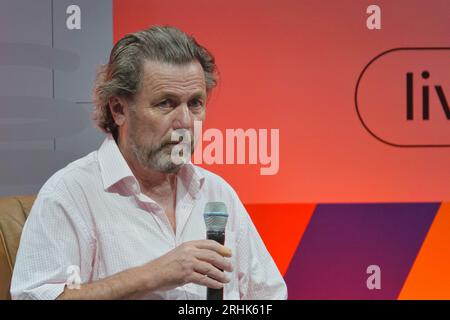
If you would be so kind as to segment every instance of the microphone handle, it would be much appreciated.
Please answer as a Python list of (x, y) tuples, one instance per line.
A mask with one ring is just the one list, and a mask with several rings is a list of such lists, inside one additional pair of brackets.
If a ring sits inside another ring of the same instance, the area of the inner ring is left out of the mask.
[[(223, 231), (208, 231), (207, 234), (207, 239), (214, 240), (222, 245), (224, 245), (225, 239), (225, 232)], [(221, 289), (217, 289), (207, 288), (207, 300), (223, 300), (223, 288)]]

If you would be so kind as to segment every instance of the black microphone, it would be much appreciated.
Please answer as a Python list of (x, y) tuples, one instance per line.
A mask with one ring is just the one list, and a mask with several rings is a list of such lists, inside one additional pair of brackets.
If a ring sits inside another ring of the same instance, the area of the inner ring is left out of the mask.
[[(225, 241), (225, 229), (228, 217), (227, 209), (225, 203), (221, 202), (209, 202), (205, 204), (204, 214), (204, 218), (206, 227), (207, 235), (207, 239), (214, 240), (223, 245), (224, 245)], [(223, 289), (217, 289), (207, 288), (207, 300), (223, 300)]]

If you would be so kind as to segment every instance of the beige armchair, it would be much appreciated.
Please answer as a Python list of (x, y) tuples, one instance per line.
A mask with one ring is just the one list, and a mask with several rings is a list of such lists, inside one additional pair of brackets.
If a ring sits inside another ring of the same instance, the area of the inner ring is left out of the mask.
[(10, 286), (13, 269), (21, 235), (22, 229), (35, 199), (35, 196), (15, 196), (13, 197), (8, 197), (0, 198), (0, 300), (10, 299)]

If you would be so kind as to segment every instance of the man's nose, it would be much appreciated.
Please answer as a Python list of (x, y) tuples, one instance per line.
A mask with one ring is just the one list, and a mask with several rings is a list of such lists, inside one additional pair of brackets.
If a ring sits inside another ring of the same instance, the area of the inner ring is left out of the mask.
[(186, 103), (183, 103), (178, 106), (174, 111), (175, 111), (174, 117), (173, 129), (189, 129), (191, 126), (191, 114), (189, 108)]

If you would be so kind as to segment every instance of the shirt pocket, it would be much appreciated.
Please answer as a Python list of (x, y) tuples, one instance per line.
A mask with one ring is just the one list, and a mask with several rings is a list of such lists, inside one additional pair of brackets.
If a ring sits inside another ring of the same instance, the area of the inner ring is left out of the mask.
[(227, 231), (225, 238), (225, 246), (231, 249), (232, 253), (232, 257), (228, 258), (232, 264), (233, 270), (232, 272), (224, 272), (230, 280), (230, 283), (225, 284), (224, 289), (224, 300), (236, 300), (240, 299), (238, 277), (238, 271), (237, 258), (236, 260), (237, 255), (236, 234), (235, 232)]

